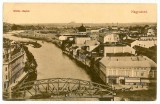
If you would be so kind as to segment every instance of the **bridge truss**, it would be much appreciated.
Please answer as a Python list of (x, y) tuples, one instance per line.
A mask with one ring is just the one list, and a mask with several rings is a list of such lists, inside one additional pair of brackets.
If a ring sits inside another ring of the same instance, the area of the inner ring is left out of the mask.
[(113, 98), (114, 92), (112, 89), (112, 87), (108, 85), (104, 85), (93, 82), (83, 80), (67, 78), (53, 78), (49, 79), (45, 79), (33, 81), (23, 83), (20, 85), (13, 88), (11, 94), (11, 98), (14, 99), (34, 99), (57, 98)]

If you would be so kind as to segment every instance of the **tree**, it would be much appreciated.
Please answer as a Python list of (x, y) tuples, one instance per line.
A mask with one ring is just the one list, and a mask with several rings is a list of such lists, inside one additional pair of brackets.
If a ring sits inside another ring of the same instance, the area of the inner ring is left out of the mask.
[(18, 25), (13, 24), (13, 27), (12, 25), (11, 30), (17, 30), (18, 29)]

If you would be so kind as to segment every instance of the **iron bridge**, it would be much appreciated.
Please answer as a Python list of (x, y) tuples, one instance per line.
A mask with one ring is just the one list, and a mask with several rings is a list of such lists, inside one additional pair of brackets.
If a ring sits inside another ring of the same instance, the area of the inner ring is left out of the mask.
[(105, 85), (89, 81), (82, 80), (69, 78), (52, 78), (50, 79), (44, 79), (27, 82), (24, 82), (17, 86), (13, 88), (12, 87), (11, 95), (10, 95), (12, 99), (39, 99), (50, 98), (48, 99), (55, 98), (113, 98), (114, 92), (112, 89), (113, 88), (109, 85)]

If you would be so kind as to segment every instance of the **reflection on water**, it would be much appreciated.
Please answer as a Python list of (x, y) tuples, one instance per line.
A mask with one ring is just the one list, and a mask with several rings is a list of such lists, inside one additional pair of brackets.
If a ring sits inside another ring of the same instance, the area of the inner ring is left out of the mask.
[(82, 68), (77, 66), (70, 58), (62, 54), (62, 51), (53, 44), (51, 43), (44, 43), (41, 48), (34, 48), (29, 46), (29, 50), (33, 53), (38, 64), (37, 70), (38, 74), (38, 79), (51, 78), (73, 78), (77, 79), (90, 80), (89, 76), (86, 73)]

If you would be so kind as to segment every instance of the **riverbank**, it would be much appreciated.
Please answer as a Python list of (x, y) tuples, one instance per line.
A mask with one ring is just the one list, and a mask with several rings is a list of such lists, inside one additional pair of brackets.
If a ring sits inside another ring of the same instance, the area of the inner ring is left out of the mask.
[[(76, 64), (80, 67), (82, 67), (91, 78), (92, 81), (98, 83), (105, 84), (99, 77), (95, 72), (95, 71), (91, 69), (91, 67), (82, 62), (76, 58), (75, 58), (70, 54), (65, 51), (61, 51), (63, 52), (63, 54), (67, 55), (70, 59), (75, 61)], [(44, 37), (46, 38), (42, 37), (35, 36), (37, 37), (35, 37), (31, 35), (27, 35), (17, 34), (12, 35), (14, 36), (22, 38), (25, 38), (37, 40), (44, 42), (44, 41), (47, 42), (54, 44), (54, 45), (62, 50), (61, 44), (60, 46), (58, 39), (57, 41), (56, 38), (52, 38), (50, 37), (48, 38)]]
[[(63, 55), (64, 54), (70, 58), (72, 60), (80, 67), (82, 67), (91, 78), (92, 82), (100, 83), (101, 84), (105, 84), (100, 78), (94, 70), (89, 66), (83, 62), (79, 60), (78, 59), (73, 57), (72, 55), (67, 52), (63, 51)], [(54, 44), (59, 48), (61, 48), (58, 44)]]
[(47, 42), (55, 43), (56, 42), (55, 38), (51, 38), (50, 36), (50, 38), (42, 37), (37, 37), (39, 36), (35, 37), (30, 35), (28, 36), (16, 34), (13, 34), (13, 36), (22, 38), (26, 38), (30, 39), (37, 40), (44, 42), (44, 41)]
[(42, 45), (38, 43), (36, 42), (38, 41), (34, 42), (31, 41), (25, 42), (22, 41), (21, 44), (26, 45), (30, 45), (35, 48), (39, 48), (43, 46)]
[(23, 48), (26, 53), (27, 58), (27, 62), (25, 62), (25, 64), (24, 71), (27, 72), (28, 72), (28, 76), (25, 80), (25, 82), (32, 81), (36, 80), (37, 78), (37, 72), (36, 67), (37, 69), (37, 63), (33, 55), (28, 49), (28, 47), (23, 45)]
[[(135, 100), (133, 101), (140, 100), (144, 100), (149, 99), (147, 100), (152, 101), (157, 98), (156, 97), (155, 91), (157, 90), (154, 90), (154, 91), (149, 88), (148, 90), (131, 91), (125, 91), (127, 90), (121, 91), (117, 91), (117, 95), (116, 96), (120, 97), (120, 100), (124, 100), (124, 98), (129, 98), (131, 100)], [(91, 72), (90, 68), (80, 61), (75, 58), (71, 57), (73, 56), (68, 53), (64, 51), (63, 54), (67, 55), (68, 56), (73, 60), (75, 61), (77, 65), (78, 65), (87, 71), (88, 76), (89, 75), (92, 75), (91, 80), (94, 81), (92, 78), (97, 75), (95, 74), (91, 74)], [(62, 48), (61, 47), (57, 42), (57, 44), (53, 42), (50, 43), (54, 43), (58, 48)], [(152, 93), (151, 96), (148, 94)], [(94, 79), (97, 81), (97, 78)], [(95, 73), (93, 69), (92, 71)], [(45, 41), (45, 40), (46, 39), (42, 40)], [(155, 84), (154, 87), (156, 87)], [(99, 81), (98, 82), (99, 84)]]

